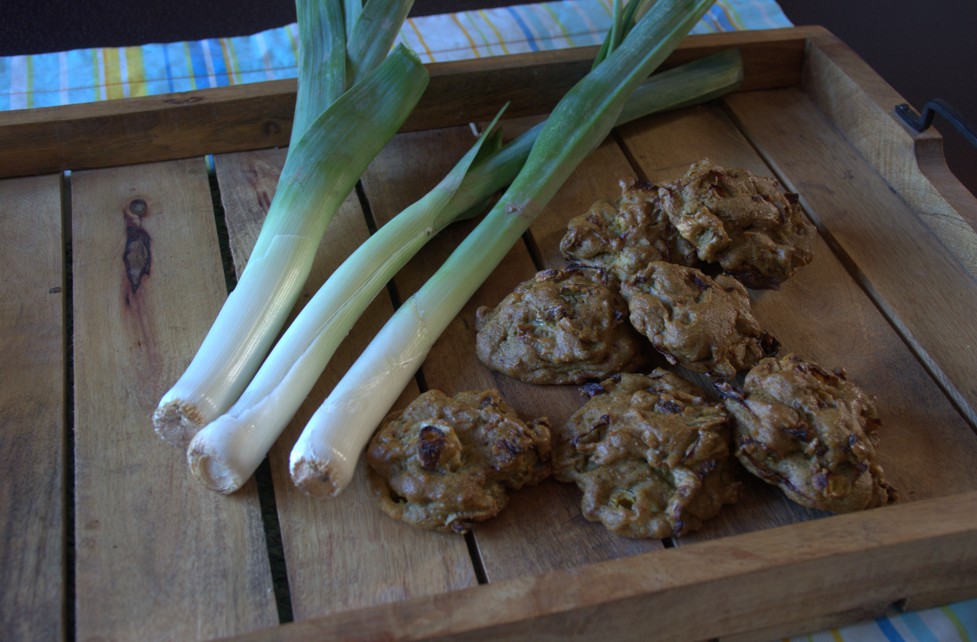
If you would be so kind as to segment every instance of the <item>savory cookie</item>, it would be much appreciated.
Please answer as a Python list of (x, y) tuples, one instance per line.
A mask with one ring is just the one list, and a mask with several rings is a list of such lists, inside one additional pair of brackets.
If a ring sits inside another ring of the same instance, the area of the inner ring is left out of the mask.
[(659, 187), (661, 207), (682, 238), (692, 245), (700, 260), (717, 264), (751, 288), (776, 288), (798, 268), (810, 262), (812, 258), (810, 248), (815, 232), (799, 206), (797, 195), (785, 191), (776, 178), (756, 176), (744, 170), (723, 168), (705, 160), (693, 164), (683, 178)]
[(490, 368), (529, 383), (540, 384), (581, 383), (589, 379), (600, 379), (616, 372), (633, 370), (642, 365), (648, 352), (645, 341), (628, 323), (626, 302), (599, 269), (572, 268), (565, 270), (544, 270), (518, 286), (493, 309), (482, 307), (476, 313), (476, 353), (479, 359)]
[(777, 342), (761, 329), (752, 312), (748, 292), (742, 284), (732, 277), (720, 275), (713, 279), (697, 269), (663, 262), (653, 262), (624, 282), (621, 291), (628, 304), (631, 322), (671, 364), (677, 364), (694, 371), (727, 378), (735, 377), (737, 371), (747, 369), (777, 348)]
[(508, 503), (508, 491), (537, 483), (550, 474), (550, 429), (545, 419), (524, 423), (495, 390), (463, 392), (452, 398), (437, 389), (422, 394), (402, 411), (391, 414), (373, 437), (367, 450), (371, 488), (382, 510), (392, 517), (425, 529), (458, 533), (468, 532), (474, 522), (488, 519), (499, 513)]
[(721, 404), (706, 401), (698, 387), (661, 368), (648, 375), (624, 374), (587, 387), (593, 397), (570, 418), (565, 427), (554, 435), (554, 475), (562, 481), (574, 481), (583, 492), (582, 513), (589, 521), (598, 521), (614, 532), (632, 538), (659, 538), (679, 536), (702, 527), (703, 522), (717, 514), (723, 504), (735, 502), (739, 485), (732, 479), (729, 418)]
[(878, 430), (881, 424), (872, 398), (846, 379), (844, 371), (831, 372), (792, 353), (778, 359), (768, 358), (761, 361), (747, 374), (742, 392), (726, 385), (721, 388), (726, 396), (725, 406), (735, 419), (736, 456), (748, 470), (769, 483), (777, 486), (792, 500), (807, 507), (838, 513), (848, 512), (884, 505), (896, 500), (895, 490), (886, 482), (882, 468), (877, 463)]
[(585, 213), (570, 220), (560, 244), (561, 253), (568, 261), (606, 269), (622, 281), (652, 261), (660, 260), (688, 264), (696, 263), (695, 248), (679, 236), (660, 207), (657, 187), (645, 181), (627, 179), (620, 182), (621, 196), (616, 204), (603, 200), (597, 202)]

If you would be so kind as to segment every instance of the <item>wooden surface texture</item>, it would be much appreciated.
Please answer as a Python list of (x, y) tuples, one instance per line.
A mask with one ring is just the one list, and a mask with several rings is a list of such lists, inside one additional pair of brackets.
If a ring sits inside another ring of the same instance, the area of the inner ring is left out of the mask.
[[(819, 229), (813, 261), (775, 291), (751, 292), (757, 318), (789, 350), (838, 368), (877, 399), (883, 423), (880, 462), (902, 498), (895, 506), (840, 517), (800, 508), (764, 483), (744, 476), (741, 500), (682, 540), (638, 541), (618, 537), (581, 517), (577, 489), (552, 481), (515, 493), (503, 514), (464, 537), (420, 531), (389, 519), (372, 504), (362, 463), (350, 488), (335, 500), (314, 500), (294, 489), (287, 474), (288, 453), (303, 424), (399, 302), (418, 289), (475, 223), (457, 223), (433, 238), (376, 299), (342, 346), (255, 478), (231, 498), (212, 494), (189, 477), (184, 453), (159, 441), (148, 415), (191, 358), (249, 256), (282, 168), (292, 97), (287, 83), (166, 99), (0, 117), (0, 132), (12, 141), (1, 152), (0, 200), (0, 460), (4, 468), (0, 512), (0, 637), (7, 639), (321, 639), (332, 636), (353, 639), (685, 639), (775, 637), (879, 615), (895, 602), (917, 607), (977, 595), (977, 395), (975, 369), (974, 199), (940, 168), (935, 134), (911, 134), (888, 116), (884, 105), (897, 97), (822, 29), (689, 38), (674, 61), (733, 44), (746, 47), (747, 77), (743, 90), (712, 103), (644, 119), (619, 129), (587, 159), (441, 337), (398, 406), (429, 388), (449, 392), (496, 387), (521, 414), (560, 424), (583, 403), (576, 386), (534, 387), (492, 372), (474, 360), (474, 315), (479, 306), (492, 306), (538, 269), (564, 265), (557, 246), (567, 222), (599, 199), (616, 200), (622, 177), (671, 181), (702, 157), (776, 177), (801, 195), (804, 210)], [(298, 306), (364, 238), (439, 181), (475, 138), (468, 124), (493, 115), (512, 77), (514, 106), (504, 127), (508, 137), (537, 121), (558, 92), (583, 69), (584, 51), (432, 67), (432, 95), (411, 124), (375, 159), (332, 223)]]
[(0, 358), (0, 482), (0, 568), (4, 569), (0, 583), (0, 619), (4, 630), (19, 639), (63, 637), (67, 629), (64, 614), (65, 593), (66, 460), (68, 452), (65, 407), (66, 400), (64, 239), (62, 228), (62, 182), (59, 174), (0, 182)]
[[(511, 640), (617, 640), (638, 642), (648, 640), (770, 639), (873, 617), (908, 596), (907, 604), (930, 605), (931, 594), (946, 599), (948, 588), (971, 595), (977, 588), (972, 565), (960, 565), (962, 555), (975, 556), (973, 509), (977, 494), (971, 494), (911, 503), (857, 515), (847, 515), (580, 567), (572, 570), (495, 582), (429, 599), (418, 599), (295, 623), (236, 639), (287, 642), (328, 639), (409, 641), (446, 639), (470, 641)], [(908, 590), (905, 573), (912, 574), (914, 591)], [(845, 577), (840, 585), (830, 578)]]
[(190, 359), (226, 295), (206, 165), (201, 159), (76, 172), (71, 176), (74, 406), (74, 529), (76, 632), (78, 638), (138, 639), (147, 630), (205, 638), (275, 623), (274, 603), (268, 600), (272, 587), (256, 490), (253, 481), (231, 499), (205, 492), (188, 474), (184, 455), (158, 440), (147, 440), (147, 422), (160, 397)]

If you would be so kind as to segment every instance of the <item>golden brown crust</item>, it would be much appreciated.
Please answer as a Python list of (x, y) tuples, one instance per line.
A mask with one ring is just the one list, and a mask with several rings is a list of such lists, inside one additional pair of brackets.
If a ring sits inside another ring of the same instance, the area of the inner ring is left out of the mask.
[(599, 270), (582, 269), (544, 270), (520, 285), (493, 309), (482, 307), (476, 313), (476, 353), (479, 359), (490, 368), (529, 383), (540, 384), (582, 383), (590, 379), (600, 379), (617, 372), (634, 370), (643, 364), (647, 353), (646, 343), (627, 321), (627, 303)]
[(713, 279), (697, 269), (663, 262), (653, 262), (623, 283), (621, 291), (629, 306), (631, 323), (673, 364), (677, 364), (693, 371), (729, 378), (735, 377), (737, 371), (747, 369), (776, 348), (776, 341), (761, 329), (752, 312), (748, 293), (743, 285), (731, 277), (721, 275)]
[(537, 483), (550, 474), (550, 432), (546, 419), (523, 422), (496, 390), (462, 392), (452, 398), (437, 389), (422, 394), (404, 409), (389, 416), (370, 442), (366, 455), (370, 470), (370, 485), (381, 509), (392, 517), (425, 529), (464, 534), (474, 523), (496, 516), (508, 504), (508, 491)]
[(808, 507), (836, 513), (848, 512), (884, 505), (896, 500), (895, 490), (886, 482), (882, 468), (877, 463), (878, 430), (881, 424), (873, 400), (859, 388), (847, 380), (843, 371), (831, 372), (791, 353), (778, 359), (764, 359), (747, 374), (742, 392), (727, 387), (725, 404), (736, 423), (737, 457), (750, 472), (778, 487), (795, 502)]
[(681, 179), (662, 186), (659, 190), (661, 208), (682, 238), (692, 245), (700, 260), (717, 264), (751, 288), (776, 288), (799, 268), (812, 260), (810, 248), (816, 231), (799, 206), (797, 195), (786, 191), (775, 178), (756, 176), (744, 170), (724, 168), (705, 160), (693, 164)]
[(583, 492), (581, 511), (588, 520), (601, 522), (611, 531), (629, 537), (639, 538), (679, 536), (702, 527), (703, 522), (717, 514), (723, 504), (735, 502), (738, 488), (731, 475), (729, 419), (721, 404), (706, 402), (700, 389), (669, 371), (658, 369), (648, 375), (623, 374), (589, 387), (594, 395), (554, 437), (554, 474), (562, 481), (574, 481)]

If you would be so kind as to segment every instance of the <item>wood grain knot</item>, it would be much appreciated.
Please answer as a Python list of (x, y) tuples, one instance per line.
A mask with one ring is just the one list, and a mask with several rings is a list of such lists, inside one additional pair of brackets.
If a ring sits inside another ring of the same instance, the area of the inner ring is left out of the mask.
[(149, 211), (149, 207), (146, 201), (141, 198), (134, 198), (128, 202), (125, 209), (127, 214), (142, 218), (148, 215)]
[(123, 258), (127, 277), (134, 293), (138, 290), (144, 276), (149, 276), (152, 256), (151, 251), (151, 237), (141, 226), (128, 224), (126, 228), (126, 243)]

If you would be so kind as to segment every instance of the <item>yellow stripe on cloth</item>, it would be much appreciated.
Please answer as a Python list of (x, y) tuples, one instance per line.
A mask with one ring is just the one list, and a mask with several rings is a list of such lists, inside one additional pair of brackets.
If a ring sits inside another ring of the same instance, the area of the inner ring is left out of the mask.
[(461, 23), (457, 14), (452, 14), (451, 17), (452, 21), (456, 24), (468, 42), (474, 57), (477, 58), (481, 57), (478, 47), (468, 32)]
[(145, 62), (142, 48), (137, 46), (130, 46), (123, 50), (124, 58), (126, 63), (128, 92), (129, 96), (145, 96), (149, 94), (146, 78)]
[(408, 19), (407, 22), (416, 35), (419, 43), (424, 50), (424, 52), (429, 58), (433, 58), (433, 54), (430, 48), (429, 48), (421, 31), (417, 25), (416, 20), (412, 19)]
[(116, 99), (125, 97), (122, 85), (122, 78), (120, 68), (120, 50), (115, 48), (107, 48), (102, 50), (102, 61), (105, 93), (106, 99)]

